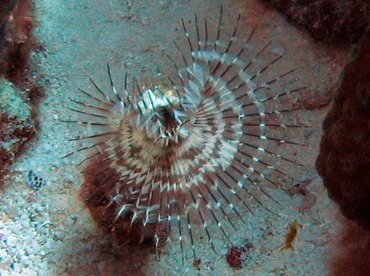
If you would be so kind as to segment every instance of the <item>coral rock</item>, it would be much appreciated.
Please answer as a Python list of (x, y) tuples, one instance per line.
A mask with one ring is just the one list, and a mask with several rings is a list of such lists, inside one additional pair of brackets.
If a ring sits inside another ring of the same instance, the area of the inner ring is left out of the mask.
[(366, 228), (370, 229), (370, 121), (370, 70), (369, 66), (370, 60), (370, 36), (364, 42), (359, 56), (357, 60), (346, 66), (342, 82), (337, 92), (332, 110), (328, 114), (323, 126), (324, 132), (321, 144), (320, 154), (317, 161), (317, 167), (331, 198), (337, 202), (345, 216), (354, 220)]
[(367, 12), (369, 8), (366, 2), (359, 0), (325, 0), (305, 1), (291, 0), (293, 1), (281, 0), (265, 0), (286, 15), (288, 19), (306, 28), (316, 40), (332, 43), (341, 44), (353, 43), (358, 41), (364, 33), (369, 23), (369, 17)]
[(30, 138), (34, 136), (35, 132), (34, 126), (32, 125), (31, 121), (23, 121), (13, 118), (8, 117), (6, 113), (0, 113), (0, 185), (3, 176), (7, 171), (9, 165), (13, 163), (15, 158), (20, 152), (23, 146)]
[(5, 80), (4, 82), (0, 82), (0, 180), (7, 170), (8, 166), (13, 163), (15, 158), (20, 152), (23, 146), (35, 133), (35, 129), (34, 122), (31, 117), (31, 109), (28, 102), (25, 98), (24, 94), (13, 85)]
[(29, 60), (33, 50), (38, 47), (36, 40), (32, 32), (34, 27), (33, 8), (32, 1), (26, 0), (9, 0), (5, 1), (2, 1), (0, 9), (0, 77), (2, 76), (14, 83), (19, 87), (26, 88), (29, 81), (29, 73), (30, 67)]

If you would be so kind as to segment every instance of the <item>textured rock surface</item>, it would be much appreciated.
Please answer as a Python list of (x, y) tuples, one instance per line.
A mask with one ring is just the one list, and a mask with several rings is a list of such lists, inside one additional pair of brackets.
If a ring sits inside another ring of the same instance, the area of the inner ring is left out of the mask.
[(2, 177), (7, 171), (9, 165), (13, 163), (15, 158), (22, 148), (26, 141), (28, 141), (35, 134), (35, 130), (32, 118), (31, 117), (31, 109), (21, 92), (13, 85), (10, 82), (4, 81), (0, 83), (0, 182)]
[(3, 77), (23, 88), (29, 88), (31, 83), (30, 76), (30, 64), (29, 60), (32, 52), (37, 46), (36, 40), (32, 32), (34, 27), (33, 8), (32, 2), (28, 0), (7, 0), (1, 2), (0, 13), (0, 77)]
[[(16, 4), (16, 0), (11, 0), (7, 1), (5, 0), (0, 4), (2, 4), (0, 8), (0, 35), (2, 38), (6, 34), (8, 22), (9, 17)], [(1, 43), (0, 50), (0, 55), (3, 54), (3, 51), (5, 47), (5, 43)]]
[[(33, 6), (32, 1), (26, 0), (6, 0), (1, 2), (0, 11), (0, 183), (10, 164), (14, 163), (15, 157), (19, 154), (25, 143), (27, 141), (34, 136), (36, 127), (34, 122), (36, 117), (36, 98), (39, 98), (41, 89), (37, 84), (31, 69), (30, 61), (32, 52), (38, 47), (34, 36), (32, 32), (34, 27)], [(30, 108), (33, 103), (35, 108)]]
[(339, 235), (334, 240), (335, 247), (331, 255), (330, 263), (331, 271), (330, 276), (365, 276), (370, 275), (370, 266), (369, 262), (370, 258), (370, 231), (367, 231), (354, 222), (346, 219), (342, 217), (342, 229)]
[(327, 42), (342, 44), (349, 44), (358, 41), (363, 34), (369, 22), (368, 10), (369, 6), (366, 1), (358, 0), (319, 0), (311, 1), (289, 0), (263, 0), (274, 6), (280, 11), (286, 15), (289, 20), (302, 26), (308, 30), (316, 40)]
[(370, 229), (370, 121), (370, 39), (368, 36), (363, 44), (358, 58), (353, 62), (346, 66), (342, 82), (337, 92), (332, 109), (327, 116), (323, 125), (324, 133), (321, 144), (320, 154), (317, 161), (317, 167), (329, 192), (329, 196), (338, 203), (345, 216), (354, 220), (366, 228)]

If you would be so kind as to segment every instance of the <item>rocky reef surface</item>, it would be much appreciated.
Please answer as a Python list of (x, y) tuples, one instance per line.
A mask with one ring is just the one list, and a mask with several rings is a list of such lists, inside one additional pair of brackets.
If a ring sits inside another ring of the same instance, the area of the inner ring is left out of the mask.
[(33, 14), (33, 6), (32, 1), (26, 0), (6, 0), (1, 2), (0, 11), (0, 184), (9, 167), (20, 153), (27, 141), (34, 137), (37, 129), (37, 104), (41, 94), (41, 88), (37, 83), (36, 73), (34, 71), (31, 64), (31, 59), (32, 53), (40, 48), (33, 33), (35, 22)]
[(324, 184), (328, 189), (330, 197), (339, 204), (344, 215), (354, 220), (364, 227), (370, 230), (370, 114), (370, 40), (368, 37), (363, 43), (359, 54), (356, 60), (346, 66), (343, 73), (343, 79), (340, 86), (337, 91), (332, 109), (328, 114), (323, 125), (324, 133), (322, 138), (320, 154), (318, 158), (317, 165), (320, 174), (324, 180)]
[(289, 21), (306, 29), (312, 35), (314, 39), (328, 43), (340, 45), (349, 45), (358, 42), (361, 38), (367, 27), (369, 22), (368, 9), (369, 11), (369, 1), (357, 0), (319, 0), (311, 1), (289, 0), (262, 0), (275, 7), (286, 16)]

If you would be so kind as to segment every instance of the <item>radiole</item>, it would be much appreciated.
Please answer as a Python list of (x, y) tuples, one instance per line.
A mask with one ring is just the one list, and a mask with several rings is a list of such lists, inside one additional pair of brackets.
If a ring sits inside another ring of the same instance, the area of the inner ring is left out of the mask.
[[(229, 34), (223, 31), (223, 7), (211, 31), (209, 19), (200, 20), (196, 14), (193, 24), (181, 20), (181, 26), (184, 32), (184, 42), (175, 41), (176, 55), (168, 55), (171, 66), (152, 86), (140, 86), (140, 79), (124, 74), (122, 91), (117, 90), (111, 68), (107, 66), (110, 90), (103, 89), (92, 79), (93, 92), (78, 89), (87, 101), (72, 99), (76, 107), (72, 109), (79, 117), (63, 121), (86, 127), (86, 133), (69, 140), (82, 145), (65, 157), (75, 155), (80, 157), (79, 166), (84, 166), (85, 183), (82, 189), (82, 195), (94, 218), (120, 242), (137, 241), (150, 241), (158, 249), (171, 236), (171, 240), (177, 240), (185, 259), (188, 248), (195, 261), (197, 257), (196, 231), (202, 230), (211, 247), (218, 252), (214, 240), (221, 237), (232, 245), (236, 219), (243, 221), (245, 217), (254, 213), (255, 208), (262, 208), (276, 215), (275, 206), (280, 204), (270, 192), (277, 189), (285, 192), (294, 177), (280, 167), (304, 166), (285, 153), (285, 147), (299, 149), (305, 144), (298, 138), (307, 126), (297, 123), (294, 113), (303, 111), (289, 102), (307, 88), (278, 84), (283, 80), (291, 78), (296, 70), (292, 69), (277, 73), (272, 69), (284, 59), (285, 54), (268, 50), (274, 45), (274, 41), (267, 41), (260, 49), (254, 46), (254, 37), (260, 27), (252, 25), (248, 38), (240, 38), (239, 33), (241, 14), (237, 18), (234, 27)], [(289, 135), (293, 132), (297, 133), (297, 137)]]

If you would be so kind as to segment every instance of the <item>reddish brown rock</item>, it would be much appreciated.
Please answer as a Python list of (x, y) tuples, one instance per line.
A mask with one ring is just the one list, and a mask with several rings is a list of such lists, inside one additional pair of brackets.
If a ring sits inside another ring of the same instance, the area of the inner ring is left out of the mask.
[(364, 33), (369, 23), (369, 5), (368, 1), (358, 0), (318, 0), (312, 1), (290, 0), (263, 0), (275, 7), (281, 12), (286, 15), (289, 20), (305, 28), (310, 32), (314, 39), (321, 41), (338, 44), (347, 44), (358, 42)]
[[(30, 60), (33, 51), (40, 48), (33, 33), (34, 26), (35, 26), (33, 1), (29, 0), (2, 0), (0, 6), (0, 114), (0, 184), (3, 177), (10, 165), (20, 153), (26, 142), (35, 135), (37, 124), (37, 105), (42, 95), (43, 90), (37, 83), (34, 73), (31, 73), (32, 66)], [(17, 102), (21, 102), (20, 106)]]
[(226, 259), (229, 265), (234, 268), (238, 269), (243, 268), (247, 254), (253, 247), (254, 246), (250, 243), (245, 244), (247, 245), (241, 247), (237, 247), (235, 246), (230, 248), (227, 254)]
[(1, 2), (0, 13), (0, 77), (4, 77), (18, 86), (23, 89), (31, 87), (30, 74), (30, 62), (29, 62), (32, 51), (39, 48), (37, 41), (33, 34), (33, 30), (35, 23), (33, 13), (33, 5), (31, 0), (6, 0)]
[(320, 154), (317, 160), (317, 167), (331, 198), (338, 203), (344, 215), (350, 219), (354, 220), (365, 228), (370, 229), (370, 111), (370, 37), (369, 35), (362, 45), (362, 48), (358, 57), (355, 61), (346, 66), (343, 76), (342, 82), (337, 92), (332, 109), (327, 116), (323, 125), (324, 134), (321, 143)]
[(35, 130), (32, 121), (24, 120), (26, 121), (19, 120), (14, 118), (10, 118), (4, 113), (0, 113), (0, 184), (4, 174), (6, 173), (9, 167), (14, 161), (16, 157), (21, 151), (25, 143), (35, 134)]
[(370, 266), (369, 262), (370, 258), (370, 231), (365, 230), (355, 223), (350, 221), (343, 221), (343, 223), (341, 231), (334, 241), (335, 249), (329, 261), (331, 268), (330, 276), (365, 276), (370, 275)]

